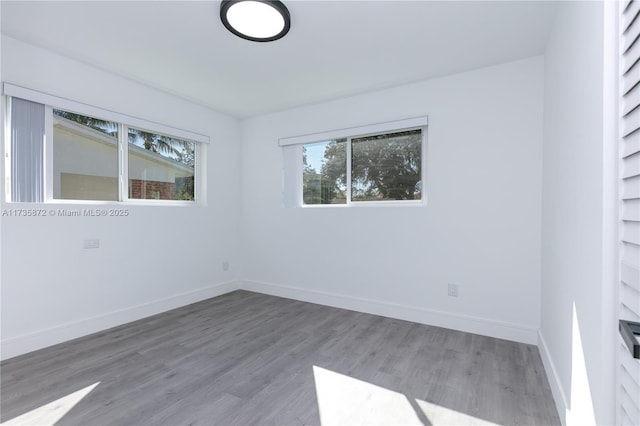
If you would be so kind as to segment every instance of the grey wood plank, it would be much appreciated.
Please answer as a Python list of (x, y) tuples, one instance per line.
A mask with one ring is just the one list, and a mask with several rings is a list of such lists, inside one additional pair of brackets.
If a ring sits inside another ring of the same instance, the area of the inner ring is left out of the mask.
[[(506, 424), (560, 424), (537, 347), (493, 338), (244, 291), (237, 291), (8, 360), (0, 364), (0, 420), (4, 422), (38, 409), (51, 403), (88, 386), (99, 383), (57, 422), (62, 425), (178, 425), (182, 424), (263, 425), (320, 424), (322, 418), (333, 418), (319, 410), (317, 390), (319, 377), (314, 376), (314, 368), (353, 384), (355, 389), (363, 389), (387, 411), (372, 419), (366, 399), (355, 404), (344, 413), (344, 421), (362, 424), (387, 419), (410, 419), (413, 424), (499, 423)], [(51, 413), (42, 412), (31, 418), (41, 418)]]

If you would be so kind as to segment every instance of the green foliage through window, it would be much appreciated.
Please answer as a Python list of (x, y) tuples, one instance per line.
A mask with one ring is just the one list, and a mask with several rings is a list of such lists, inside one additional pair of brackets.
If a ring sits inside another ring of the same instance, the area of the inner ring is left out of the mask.
[(303, 204), (346, 204), (346, 139), (303, 145)]
[(352, 139), (352, 201), (399, 200), (408, 200), (421, 199), (421, 129), (403, 132)]
[[(422, 129), (346, 139), (340, 139), (303, 145), (303, 201), (304, 205), (323, 204), (344, 204), (350, 201), (377, 201), (418, 200), (422, 199)], [(351, 184), (348, 192), (347, 165), (347, 154), (350, 150)]]

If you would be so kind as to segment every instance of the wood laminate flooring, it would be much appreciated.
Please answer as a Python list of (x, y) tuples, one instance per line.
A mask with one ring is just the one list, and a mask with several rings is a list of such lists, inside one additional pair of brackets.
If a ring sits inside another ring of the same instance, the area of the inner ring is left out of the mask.
[(495, 424), (508, 425), (525, 424), (548, 425), (560, 423), (537, 348), (530, 345), (244, 291), (237, 291), (8, 360), (0, 364), (1, 384), (0, 421), (5, 424), (116, 425), (252, 425)]

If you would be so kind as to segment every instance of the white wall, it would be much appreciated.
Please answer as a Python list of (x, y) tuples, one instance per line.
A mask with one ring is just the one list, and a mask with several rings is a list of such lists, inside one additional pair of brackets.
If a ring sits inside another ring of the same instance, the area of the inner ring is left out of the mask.
[[(7, 37), (2, 37), (2, 77), (4, 81), (106, 109), (210, 136), (211, 142), (207, 150), (206, 194), (208, 205), (194, 207), (121, 206), (130, 209), (129, 217), (2, 217), (1, 325), (3, 358), (214, 295), (232, 288), (229, 283), (235, 279), (239, 260), (237, 237), (239, 211), (239, 121), (205, 108)], [(100, 238), (100, 249), (83, 250), (85, 238)], [(77, 209), (88, 206), (82, 205), (54, 205), (45, 207)], [(34, 206), (2, 203), (2, 209)], [(230, 271), (222, 272), (223, 260), (230, 261)]]
[[(249, 119), (243, 122), (242, 167), (242, 232), (243, 272), (246, 288), (517, 340), (535, 343), (539, 320), (541, 171), (543, 63), (541, 56), (452, 76)], [(427, 162), (427, 207), (309, 208), (282, 208), (282, 150), (278, 145), (278, 138), (419, 116), (429, 115)], [(459, 298), (447, 297), (447, 282), (460, 285)]]
[(545, 53), (545, 80), (542, 221), (542, 260), (540, 348), (563, 422), (567, 424), (614, 424), (615, 374), (613, 352), (615, 348), (612, 300), (616, 285), (609, 261), (616, 248), (606, 250), (615, 234), (611, 232), (608, 221), (613, 214), (606, 209), (616, 209), (609, 202), (612, 189), (604, 184), (616, 176), (615, 170), (604, 172), (608, 166), (607, 150), (615, 149), (614, 130), (604, 127), (613, 112), (604, 108), (607, 94), (605, 61), (613, 62), (615, 58), (605, 57), (605, 5), (600, 2), (564, 2), (560, 7)]

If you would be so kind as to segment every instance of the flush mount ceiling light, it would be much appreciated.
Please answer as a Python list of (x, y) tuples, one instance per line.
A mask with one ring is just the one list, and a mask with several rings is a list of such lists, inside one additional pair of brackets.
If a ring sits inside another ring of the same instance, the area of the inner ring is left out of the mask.
[(284, 4), (280, 1), (258, 0), (225, 0), (221, 2), (220, 13), (220, 17), (225, 27), (234, 34), (245, 39), (258, 42), (264, 42), (273, 41), (281, 38), (286, 35), (290, 28), (290, 15), (288, 10)]

